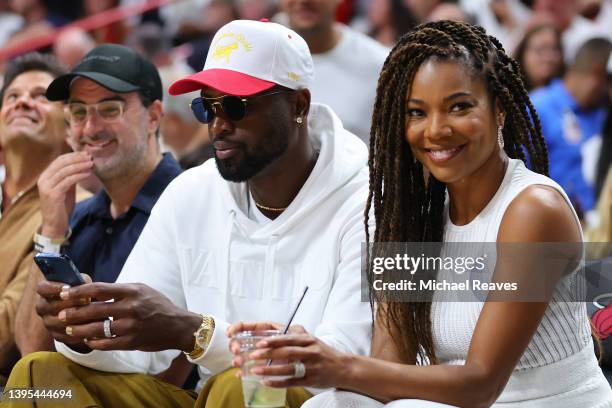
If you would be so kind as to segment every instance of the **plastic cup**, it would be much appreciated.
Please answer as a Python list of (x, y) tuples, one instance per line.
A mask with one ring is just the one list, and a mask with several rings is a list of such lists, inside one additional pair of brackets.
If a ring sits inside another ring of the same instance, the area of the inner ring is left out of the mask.
[[(284, 407), (286, 398), (286, 389), (282, 388), (273, 388), (262, 384), (263, 377), (252, 373), (251, 369), (256, 366), (264, 366), (268, 365), (268, 360), (253, 360), (249, 359), (249, 354), (256, 348), (255, 346), (258, 342), (267, 337), (277, 336), (283, 333), (278, 330), (263, 330), (261, 331), (244, 331), (237, 334), (235, 339), (240, 346), (241, 357), (243, 362), (241, 369), (242, 378), (241, 376), (243, 394), (245, 407), (250, 408), (271, 408)], [(266, 376), (265, 379), (279, 380), (288, 378), (288, 376)], [(282, 362), (272, 361), (271, 365), (279, 364)]]

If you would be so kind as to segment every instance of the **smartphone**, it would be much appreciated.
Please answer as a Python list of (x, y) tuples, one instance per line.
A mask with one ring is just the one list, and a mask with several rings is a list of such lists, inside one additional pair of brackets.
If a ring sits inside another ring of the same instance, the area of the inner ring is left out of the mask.
[(86, 283), (73, 262), (67, 255), (54, 253), (43, 253), (45, 252), (35, 255), (34, 260), (47, 280), (52, 281), (56, 281), (65, 283), (71, 286), (77, 286)]

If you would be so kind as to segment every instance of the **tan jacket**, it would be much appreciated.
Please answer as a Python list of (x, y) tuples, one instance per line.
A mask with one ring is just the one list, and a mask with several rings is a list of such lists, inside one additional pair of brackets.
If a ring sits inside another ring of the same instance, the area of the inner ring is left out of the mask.
[(15, 314), (26, 284), (33, 257), (33, 235), (41, 223), (40, 202), (37, 188), (33, 187), (19, 198), (0, 218), (0, 375), (7, 375), (20, 356), (14, 342)]

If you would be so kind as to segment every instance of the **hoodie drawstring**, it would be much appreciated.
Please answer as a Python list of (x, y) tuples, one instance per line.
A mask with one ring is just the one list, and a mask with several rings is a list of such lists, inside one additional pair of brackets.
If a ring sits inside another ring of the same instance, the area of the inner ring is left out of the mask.
[(221, 252), (224, 256), (224, 261), (221, 267), (222, 274), (221, 289), (223, 304), (223, 309), (225, 313), (224, 319), (226, 320), (230, 318), (229, 302), (230, 278), (230, 252), (231, 240), (235, 219), (235, 210), (230, 210), (229, 215), (230, 215), (225, 238), (222, 245)]
[[(275, 278), (274, 271), (276, 249), (276, 245), (278, 240), (278, 235), (273, 234), (269, 237), (267, 246), (266, 251), (265, 263), (264, 268), (264, 279), (272, 279), (272, 298), (276, 297), (279, 293), (280, 287), (280, 282), (275, 282), (274, 279)], [(281, 279), (276, 279), (279, 281)]]

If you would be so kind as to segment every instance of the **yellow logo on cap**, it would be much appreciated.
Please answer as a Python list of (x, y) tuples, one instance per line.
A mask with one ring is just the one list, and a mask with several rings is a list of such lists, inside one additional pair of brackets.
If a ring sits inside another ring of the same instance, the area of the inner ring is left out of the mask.
[(295, 81), (299, 81), (300, 80), (300, 76), (294, 72), (288, 72), (287, 74), (289, 78)]
[(245, 52), (249, 52), (252, 50), (252, 46), (245, 38), (243, 34), (225, 33), (218, 38), (212, 46), (214, 50), (212, 56), (213, 59), (217, 61), (222, 60), (226, 63), (230, 63), (230, 58), (232, 53), (239, 50), (241, 45)]

